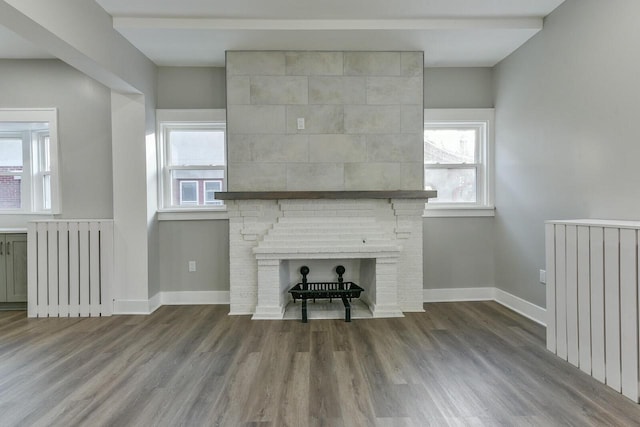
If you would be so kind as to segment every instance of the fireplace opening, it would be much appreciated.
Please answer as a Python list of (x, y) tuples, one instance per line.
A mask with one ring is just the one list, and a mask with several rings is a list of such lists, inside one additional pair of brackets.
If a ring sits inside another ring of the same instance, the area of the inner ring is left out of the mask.
[(307, 305), (310, 300), (314, 302), (319, 299), (329, 300), (329, 304), (334, 300), (341, 300), (344, 306), (345, 312), (345, 322), (351, 322), (351, 301), (355, 298), (359, 298), (364, 289), (355, 283), (344, 279), (345, 268), (341, 265), (336, 266), (335, 271), (337, 278), (335, 281), (328, 281), (316, 282), (307, 280), (310, 270), (306, 265), (299, 269), (301, 276), (301, 282), (299, 282), (289, 290), (289, 294), (292, 296), (294, 305), (299, 299), (301, 308), (301, 318), (303, 323), (307, 323), (308, 319), (307, 309)]
[[(303, 266), (309, 267), (310, 272), (307, 277), (308, 282), (321, 283), (337, 282), (336, 266), (341, 265), (346, 269), (343, 277), (344, 281), (354, 283), (363, 290), (358, 299), (350, 300), (351, 310), (351, 319), (373, 318), (373, 314), (369, 306), (370, 302), (368, 292), (375, 296), (375, 259), (347, 258), (336, 258), (334, 259), (298, 259), (282, 260), (280, 264), (280, 289), (284, 300), (285, 310), (284, 319), (302, 319), (301, 301), (295, 302), (290, 292), (291, 288), (302, 281), (300, 270)], [(345, 309), (341, 298), (334, 299), (318, 298), (314, 300), (310, 298), (307, 303), (308, 319), (340, 319), (345, 317)]]

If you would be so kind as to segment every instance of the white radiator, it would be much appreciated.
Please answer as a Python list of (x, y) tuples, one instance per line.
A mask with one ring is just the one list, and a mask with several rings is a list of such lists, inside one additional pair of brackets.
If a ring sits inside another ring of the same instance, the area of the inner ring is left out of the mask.
[(639, 269), (638, 234), (640, 222), (595, 220), (547, 221), (545, 230), (547, 282), (547, 348), (580, 369), (636, 402), (640, 401), (639, 353), (640, 305), (638, 274)]
[(113, 220), (56, 220), (54, 221), (36, 221), (28, 224), (28, 317), (86, 317), (111, 316), (113, 309)]

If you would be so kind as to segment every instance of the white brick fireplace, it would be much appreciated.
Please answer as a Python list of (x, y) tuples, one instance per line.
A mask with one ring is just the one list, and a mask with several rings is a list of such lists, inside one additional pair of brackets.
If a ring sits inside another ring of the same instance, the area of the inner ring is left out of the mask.
[(226, 55), (228, 191), (216, 195), (226, 201), (230, 218), (230, 314), (252, 314), (255, 319), (281, 319), (290, 298), (287, 291), (300, 280), (297, 270), (303, 262), (322, 266), (311, 270), (309, 281), (318, 281), (316, 274), (329, 275), (337, 263), (347, 266), (345, 280), (355, 282), (365, 289), (361, 296), (371, 317), (400, 316), (406, 311), (422, 311), (422, 214), (426, 198), (435, 197), (435, 192), (424, 191), (423, 134), (423, 82), (424, 52), (390, 51), (377, 52), (333, 51), (228, 51)]
[(235, 193), (226, 193), (230, 222), (230, 314), (252, 314), (254, 319), (282, 319), (290, 299), (288, 291), (293, 284), (290, 278), (297, 273), (289, 270), (290, 261), (337, 260), (358, 260), (359, 270), (357, 274), (360, 286), (366, 289), (361, 298), (374, 317), (398, 317), (409, 311), (422, 311), (422, 214), (427, 192), (394, 192), (420, 194), (422, 198), (287, 199), (262, 200), (256, 197), (269, 197), (270, 193), (255, 193), (251, 199), (231, 200)]

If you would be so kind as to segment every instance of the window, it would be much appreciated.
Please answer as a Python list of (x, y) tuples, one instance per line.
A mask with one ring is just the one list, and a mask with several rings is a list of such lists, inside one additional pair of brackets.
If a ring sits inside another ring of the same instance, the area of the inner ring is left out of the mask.
[(180, 187), (180, 192), (179, 205), (198, 205), (198, 181), (178, 180)]
[(424, 139), (424, 171), (425, 187), (437, 190), (438, 198), (428, 200), (427, 210), (447, 210), (452, 211), (486, 209), (492, 211), (492, 175), (490, 165), (492, 141), (493, 109), (448, 109), (446, 110), (425, 110)]
[(0, 213), (57, 213), (58, 208), (57, 165), (56, 111), (52, 109), (34, 110), (17, 110), (0, 109)]
[(224, 183), (220, 180), (213, 181), (204, 181), (205, 193), (205, 204), (210, 205), (221, 205), (224, 203), (220, 200), (216, 200), (215, 197), (216, 192), (222, 191), (222, 184)]
[(225, 122), (218, 117), (196, 112), (192, 117), (188, 115), (188, 110), (172, 114), (172, 110), (158, 110), (160, 142), (161, 195), (160, 206), (164, 209), (195, 209), (218, 208), (224, 204), (215, 199), (215, 193), (226, 188), (226, 153)]

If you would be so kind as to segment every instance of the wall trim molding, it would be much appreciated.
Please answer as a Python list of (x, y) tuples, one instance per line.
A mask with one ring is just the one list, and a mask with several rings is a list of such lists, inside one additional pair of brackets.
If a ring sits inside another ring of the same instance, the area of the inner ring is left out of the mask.
[(541, 325), (546, 326), (546, 309), (536, 305), (521, 298), (500, 289), (496, 288), (496, 294), (495, 301)]
[(161, 298), (160, 291), (150, 298), (149, 303), (149, 314), (153, 313), (156, 310), (162, 305), (161, 302)]
[(170, 292), (160, 292), (160, 300), (162, 305), (204, 305), (206, 304), (215, 305), (230, 304), (230, 291), (172, 291)]
[(157, 307), (152, 309), (152, 305), (153, 297), (149, 300), (145, 299), (135, 300), (114, 300), (113, 315), (147, 315), (152, 313)]
[(495, 300), (495, 287), (479, 287), (477, 288), (452, 288), (430, 289), (424, 289), (424, 302), (445, 302), (468, 301), (480, 301)]
[[(546, 309), (543, 308), (495, 287), (482, 287), (478, 288), (458, 288), (424, 289), (424, 303), (436, 302), (495, 301), (541, 325), (546, 326)], [(148, 300), (115, 300), (113, 315), (149, 315), (163, 305), (227, 305), (230, 300), (229, 291), (181, 291), (179, 292), (159, 292)]]
[(453, 288), (431, 289), (424, 289), (424, 303), (434, 302), (479, 301), (494, 301), (541, 325), (546, 326), (546, 309), (536, 305), (516, 296), (495, 287), (481, 287), (477, 288)]
[(182, 291), (180, 292), (158, 292), (148, 300), (115, 300), (113, 314), (116, 315), (149, 315), (163, 305), (221, 305), (230, 304), (229, 291)]

